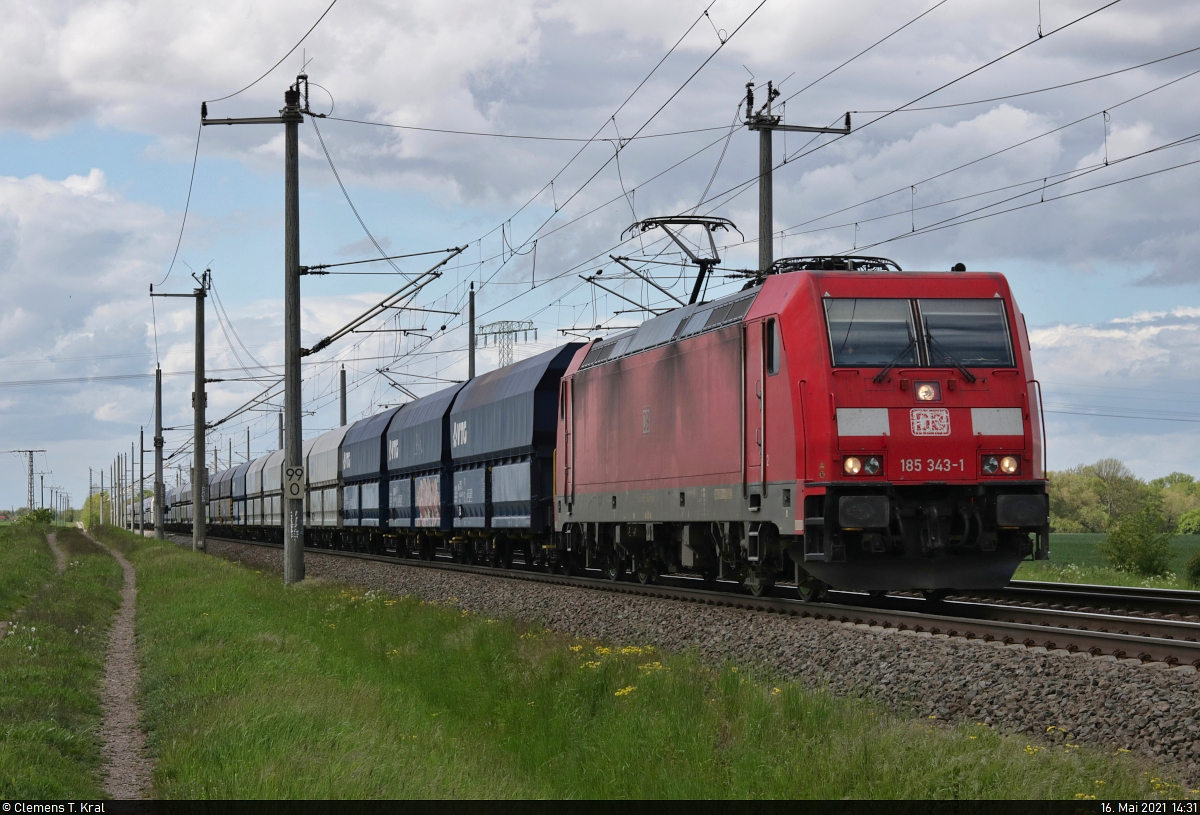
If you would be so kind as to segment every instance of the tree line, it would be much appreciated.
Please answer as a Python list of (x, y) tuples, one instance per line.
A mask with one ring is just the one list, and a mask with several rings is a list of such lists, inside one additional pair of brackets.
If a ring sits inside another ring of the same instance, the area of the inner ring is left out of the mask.
[[(1048, 473), (1051, 530), (1057, 532), (1084, 532), (1103, 533), (1107, 536), (1098, 548), (1111, 565), (1121, 571), (1150, 576), (1170, 574), (1172, 559), (1170, 541), (1173, 534), (1200, 534), (1200, 483), (1191, 475), (1177, 472), (1148, 482), (1138, 479), (1120, 459), (1108, 458), (1089, 465), (1081, 465), (1067, 470)], [(1191, 585), (1200, 585), (1200, 551), (1184, 567), (1185, 577)]]
[(1048, 473), (1049, 486), (1051, 531), (1109, 533), (1117, 523), (1144, 511), (1153, 517), (1159, 532), (1181, 534), (1200, 534), (1200, 484), (1193, 475), (1178, 472), (1150, 481), (1140, 480), (1120, 459), (1108, 458), (1090, 464)]

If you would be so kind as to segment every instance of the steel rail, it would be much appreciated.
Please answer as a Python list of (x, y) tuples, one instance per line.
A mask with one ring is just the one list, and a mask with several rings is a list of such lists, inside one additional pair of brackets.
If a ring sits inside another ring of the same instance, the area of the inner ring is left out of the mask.
[[(831, 621), (860, 626), (906, 631), (938, 637), (977, 639), (1011, 646), (1107, 656), (1122, 660), (1200, 667), (1200, 642), (1175, 635), (1186, 632), (1193, 637), (1200, 633), (1200, 623), (995, 605), (966, 601), (942, 602), (893, 597), (910, 607), (900, 608), (852, 604), (865, 596), (847, 592), (834, 592), (833, 602), (811, 603), (775, 597), (756, 597), (719, 590), (687, 588), (678, 585), (644, 584), (583, 576), (565, 576), (530, 570), (504, 569), (439, 560), (424, 560), (306, 547), (307, 552), (420, 568), (432, 568), (535, 582)], [(282, 544), (209, 537), (213, 541), (281, 549)], [(936, 603), (932, 612), (911, 607), (920, 603)]]
[(1119, 609), (1130, 615), (1142, 614), (1175, 615), (1200, 618), (1200, 592), (1186, 590), (1024, 581), (1012, 581), (1005, 589), (954, 593), (956, 597), (996, 599), (1017, 603), (1029, 603), (1060, 604), (1072, 610), (1095, 610), (1108, 609), (1111, 614)]

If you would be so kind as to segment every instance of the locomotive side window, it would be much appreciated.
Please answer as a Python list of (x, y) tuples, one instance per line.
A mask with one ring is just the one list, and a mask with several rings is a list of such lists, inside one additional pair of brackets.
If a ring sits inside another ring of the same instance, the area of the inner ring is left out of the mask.
[(827, 298), (825, 302), (828, 327), (834, 366), (870, 366), (879, 367), (891, 365), (914, 366), (919, 364), (919, 352), (910, 301), (903, 299), (839, 299)]
[(969, 367), (984, 366), (1012, 367), (1014, 362), (1003, 302), (997, 299), (934, 299), (917, 301), (928, 346), (929, 362), (934, 366), (961, 364)]
[(773, 376), (779, 373), (781, 356), (782, 352), (780, 333), (775, 319), (768, 319), (766, 327), (766, 338), (767, 374)]

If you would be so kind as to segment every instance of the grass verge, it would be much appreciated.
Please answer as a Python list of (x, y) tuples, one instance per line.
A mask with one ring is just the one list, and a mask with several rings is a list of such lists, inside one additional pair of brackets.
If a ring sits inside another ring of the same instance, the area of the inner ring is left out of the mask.
[(1105, 534), (1089, 533), (1053, 533), (1050, 537), (1050, 561), (1023, 561), (1015, 575), (1015, 579), (1056, 582), (1087, 583), (1122, 586), (1180, 589), (1194, 589), (1187, 583), (1184, 573), (1184, 565), (1200, 548), (1200, 535), (1177, 535), (1171, 539), (1172, 560), (1171, 575), (1159, 577), (1148, 577), (1115, 570), (1109, 565), (1096, 546), (1105, 540)]
[(24, 608), (15, 628), (0, 643), (0, 799), (34, 799), (95, 798), (103, 795), (98, 774), (101, 748), (96, 734), (101, 720), (99, 695), (107, 644), (107, 630), (119, 600), (122, 572), (114, 559), (74, 529), (59, 529), (56, 539), (68, 558), (69, 568), (48, 586), (39, 590)]
[(101, 534), (127, 549), (138, 571), (144, 714), (156, 763), (155, 790), (162, 798), (967, 798), (1149, 797), (1182, 791), (1142, 774), (1146, 768), (1128, 755), (1114, 756), (1067, 744), (1047, 745), (996, 733), (983, 725), (957, 727), (899, 719), (865, 700), (841, 699), (732, 666), (712, 670), (692, 655), (665, 654), (639, 645), (618, 646), (572, 639), (518, 621), (489, 619), (456, 608), (314, 582), (286, 589), (276, 577), (112, 529)]
[(15, 525), (0, 529), (0, 618), (10, 621), (12, 612), (23, 606), (39, 587), (52, 578), (55, 570), (54, 557), (45, 539), (44, 530)]

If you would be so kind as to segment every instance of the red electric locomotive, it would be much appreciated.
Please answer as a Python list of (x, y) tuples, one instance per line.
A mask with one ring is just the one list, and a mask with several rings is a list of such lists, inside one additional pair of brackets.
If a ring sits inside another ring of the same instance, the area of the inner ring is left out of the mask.
[(1048, 554), (1048, 504), (1043, 462), (1044, 438), (1025, 325), (1004, 277), (995, 273), (908, 273), (883, 258), (787, 258), (737, 294), (673, 310), (621, 335), (591, 343), (577, 353), (561, 384), (556, 462), (556, 531), (564, 560), (601, 567), (614, 580), (630, 570), (643, 582), (670, 571), (741, 580), (754, 595), (793, 577), (802, 598), (818, 599), (827, 587), (868, 591), (974, 589), (1004, 586), (1023, 558)]

